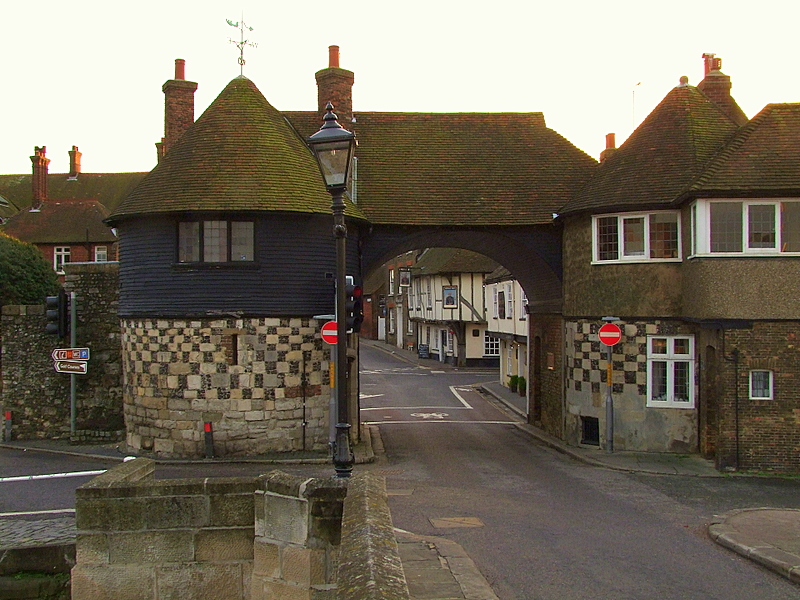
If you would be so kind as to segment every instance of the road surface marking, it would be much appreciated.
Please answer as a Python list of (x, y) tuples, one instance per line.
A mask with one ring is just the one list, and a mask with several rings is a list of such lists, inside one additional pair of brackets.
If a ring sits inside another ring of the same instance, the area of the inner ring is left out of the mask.
[(460, 420), (455, 420), (423, 419), (424, 420), (392, 421), (366, 421), (362, 423), (365, 425), (396, 424), (410, 424), (433, 423), (477, 424), (496, 424), (513, 425), (517, 423), (516, 421), (482, 421)]
[(429, 520), (434, 527), (439, 528), (464, 528), (483, 527), (484, 523), (479, 518), (473, 517), (450, 517), (446, 518), (430, 518)]
[(447, 413), (435, 413), (413, 413), (409, 416), (418, 417), (424, 419), (443, 419), (450, 415)]
[(76, 509), (54, 509), (52, 510), (33, 511), (21, 512), (14, 512), (0, 513), (0, 517), (16, 517), (33, 516), (53, 514), (74, 514)]
[(456, 387), (454, 386), (448, 386), (451, 391), (456, 397), (467, 409), (471, 409), (473, 408), (458, 392)]
[(359, 398), (364, 399), (375, 398), (384, 396), (384, 394), (360, 394)]
[(107, 470), (97, 470), (95, 471), (69, 472), (61, 473), (37, 475), (20, 476), (0, 478), (0, 483), (26, 481), (48, 479), (53, 479), (75, 477), (83, 477), (96, 476), (105, 473)]

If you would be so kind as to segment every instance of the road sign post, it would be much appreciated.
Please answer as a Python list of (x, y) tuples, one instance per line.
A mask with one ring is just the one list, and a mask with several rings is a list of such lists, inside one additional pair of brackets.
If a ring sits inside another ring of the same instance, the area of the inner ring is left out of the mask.
[[(614, 411), (612, 391), (613, 389), (613, 361), (612, 352), (613, 346), (620, 342), (622, 338), (622, 331), (615, 323), (607, 322), (599, 328), (598, 335), (600, 342), (606, 346), (607, 350), (607, 390), (605, 402), (606, 414), (606, 448), (607, 452), (613, 452), (614, 424)], [(604, 321), (618, 320), (615, 317), (604, 317)]]

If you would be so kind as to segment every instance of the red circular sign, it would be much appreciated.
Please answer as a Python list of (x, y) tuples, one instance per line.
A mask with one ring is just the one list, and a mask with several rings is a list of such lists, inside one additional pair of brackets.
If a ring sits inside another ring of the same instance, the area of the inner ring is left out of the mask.
[(329, 344), (336, 344), (338, 337), (338, 330), (336, 321), (329, 321), (322, 326), (321, 331), (321, 336), (324, 341)]
[(601, 343), (608, 346), (613, 346), (620, 342), (622, 337), (621, 329), (616, 325), (612, 323), (606, 323), (600, 327), (598, 334)]

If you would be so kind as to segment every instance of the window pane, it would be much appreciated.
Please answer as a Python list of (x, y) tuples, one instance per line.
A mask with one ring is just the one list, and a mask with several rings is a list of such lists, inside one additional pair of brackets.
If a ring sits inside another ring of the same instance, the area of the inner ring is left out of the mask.
[(624, 245), (623, 254), (626, 256), (644, 256), (644, 217), (638, 217), (636, 218), (627, 218), (623, 219), (623, 240)]
[(231, 261), (254, 261), (254, 255), (253, 248), (254, 246), (254, 222), (245, 222), (235, 221), (231, 223)]
[(651, 399), (658, 401), (667, 401), (667, 362), (663, 361), (653, 361), (651, 364)]
[(96, 246), (95, 249), (95, 262), (108, 262), (108, 253), (107, 246)]
[(786, 252), (800, 252), (800, 202), (783, 202), (781, 205), (781, 243), (782, 241), (781, 251)]
[(748, 248), (776, 248), (776, 242), (775, 206), (771, 204), (767, 205), (752, 205), (748, 207)]
[(677, 361), (673, 363), (674, 372), (673, 389), (674, 387), (673, 400), (677, 402), (684, 402), (688, 403), (690, 400), (690, 375), (689, 362), (681, 361)]
[(204, 262), (227, 262), (227, 221), (204, 221), (203, 256)]
[(605, 217), (597, 219), (597, 256), (598, 260), (617, 260), (619, 256), (618, 225), (618, 221), (617, 217)]
[(656, 354), (667, 354), (667, 338), (651, 338), (651, 353)]
[(771, 371), (751, 371), (750, 376), (751, 387), (750, 394), (751, 398), (772, 398), (771, 381)]
[(506, 308), (505, 291), (498, 291), (498, 315), (500, 319), (506, 319)]
[(181, 222), (179, 225), (179, 262), (198, 262), (200, 259), (199, 230), (200, 222)]
[(689, 355), (690, 349), (689, 339), (685, 338), (675, 338), (673, 341), (674, 344), (673, 349), (673, 353), (679, 355)]
[(710, 230), (711, 252), (742, 252), (742, 229), (743, 225), (742, 214), (742, 204), (738, 202), (715, 202), (710, 204), (711, 225)]
[(649, 215), (650, 258), (678, 258), (678, 214), (668, 214), (658, 213)]

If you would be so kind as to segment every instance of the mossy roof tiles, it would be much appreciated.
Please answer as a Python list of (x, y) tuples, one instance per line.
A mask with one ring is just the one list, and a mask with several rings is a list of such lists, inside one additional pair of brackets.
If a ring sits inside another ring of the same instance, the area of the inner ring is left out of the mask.
[[(330, 214), (331, 199), (325, 188), (315, 159), (303, 140), (282, 115), (268, 103), (253, 82), (242, 76), (232, 80), (200, 117), (175, 144), (156, 167), (111, 215), (111, 222), (133, 215), (191, 211), (275, 211)], [(358, 218), (364, 218), (349, 202), (346, 214)]]
[(597, 167), (591, 179), (559, 212), (565, 214), (589, 210), (603, 212), (618, 210), (665, 208), (673, 204), (704, 170), (711, 160), (737, 131), (737, 125), (699, 90), (692, 86), (679, 86), (670, 91), (623, 145)]
[(797, 195), (800, 191), (800, 102), (768, 105), (739, 131), (735, 137), (712, 162), (702, 176), (695, 181), (691, 188), (691, 193), (707, 196), (729, 195), (733, 196), (772, 195)]
[(469, 250), (449, 248), (432, 248), (426, 250), (419, 258), (414, 266), (414, 275), (426, 275), (456, 273), (490, 273), (499, 266), (495, 261), (485, 256)]
[[(423, 225), (521, 225), (550, 223), (553, 215), (586, 180), (596, 161), (547, 126), (541, 113), (412, 113), (358, 112), (355, 123), (345, 125), (356, 133), (358, 141), (357, 203), (366, 217), (374, 224)], [(313, 133), (322, 121), (316, 113), (289, 112), (287, 116), (303, 134)]]
[(38, 211), (23, 210), (12, 216), (1, 229), (4, 233), (29, 243), (38, 244), (79, 244), (88, 242), (99, 243), (106, 242), (110, 244), (118, 240), (108, 226), (102, 222), (109, 214), (107, 209), (97, 200), (69, 200), (49, 200), (44, 202)]
[[(108, 210), (113, 211), (132, 190), (140, 183), (147, 173), (141, 172), (130, 172), (126, 173), (81, 173), (74, 179), (69, 179), (67, 174), (48, 173), (48, 198), (57, 200), (80, 199), (99, 200)], [(31, 174), (0, 175), (0, 195), (13, 206), (13, 212), (30, 207), (32, 200), (32, 191)]]

